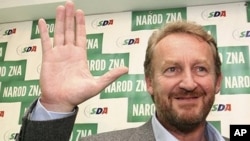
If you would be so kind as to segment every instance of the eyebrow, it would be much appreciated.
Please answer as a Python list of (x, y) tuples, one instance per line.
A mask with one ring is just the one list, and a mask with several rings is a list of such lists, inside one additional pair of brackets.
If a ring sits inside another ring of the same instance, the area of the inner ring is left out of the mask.
[[(172, 59), (166, 59), (168, 60), (164, 60), (162, 64), (161, 65), (161, 66), (172, 65), (178, 65), (181, 63), (177, 63), (180, 61)], [(208, 66), (209, 66), (210, 63), (209, 63), (207, 59), (203, 58), (197, 58), (199, 59), (195, 59), (194, 64), (204, 64)]]

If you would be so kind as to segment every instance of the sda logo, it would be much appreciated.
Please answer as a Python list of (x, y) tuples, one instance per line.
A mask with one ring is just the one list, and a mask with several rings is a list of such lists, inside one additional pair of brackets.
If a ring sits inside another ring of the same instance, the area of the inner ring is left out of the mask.
[(250, 28), (240, 28), (242, 29), (237, 29), (233, 31), (233, 38), (237, 40), (249, 40), (250, 38)]
[(211, 111), (215, 111), (219, 112), (226, 111), (231, 111), (231, 104), (214, 104), (212, 107)]
[(16, 134), (13, 130), (9, 130), (5, 132), (4, 135), (4, 141), (15, 141), (15, 138)]
[(226, 11), (224, 10), (206, 10), (202, 12), (202, 18), (205, 20), (215, 19), (219, 18), (223, 18), (227, 16)]
[(84, 111), (85, 116), (88, 117), (98, 116), (103, 115), (107, 115), (108, 113), (108, 107), (104, 106), (104, 107), (101, 106), (89, 105), (87, 106), (86, 107)]
[(103, 107), (101, 107), (97, 107), (99, 108), (92, 108), (92, 110), (90, 114), (93, 115), (106, 114), (108, 113), (108, 108), (106, 107), (101, 108)]
[(15, 28), (10, 29), (4, 30), (6, 29), (0, 29), (0, 38), (7, 37), (12, 36), (10, 35), (16, 34), (17, 29)]
[(117, 43), (116, 41), (118, 47), (128, 47), (138, 45), (140, 44), (140, 38), (137, 36), (123, 36), (125, 37), (121, 37), (117, 39)]
[(16, 28), (11, 29), (5, 30), (4, 34), (2, 35), (6, 36), (11, 35), (16, 33)]
[(22, 56), (31, 55), (29, 54), (33, 53), (37, 52), (37, 46), (35, 45), (27, 45), (23, 44), (19, 46), (16, 50), (18, 55)]
[(133, 39), (125, 39), (123, 43), (123, 45), (130, 45), (135, 44), (139, 44), (140, 40), (139, 38), (135, 38)]
[(93, 20), (92, 25), (93, 28), (103, 28), (108, 26), (112, 26), (114, 23), (114, 19), (95, 19), (97, 20)]

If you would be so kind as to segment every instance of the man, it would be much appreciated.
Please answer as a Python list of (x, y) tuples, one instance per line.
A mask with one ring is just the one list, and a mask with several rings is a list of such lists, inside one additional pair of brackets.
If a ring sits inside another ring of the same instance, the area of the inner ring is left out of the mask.
[[(215, 98), (215, 94), (219, 92), (221, 83), (222, 76), (220, 68), (221, 64), (215, 41), (201, 26), (188, 22), (177, 22), (172, 23), (153, 33), (149, 40), (144, 64), (145, 76), (147, 90), (152, 97), (156, 107), (156, 112), (152, 119), (140, 127), (123, 130), (104, 133), (88, 137), (82, 138), (82, 140), (97, 141), (184, 141), (223, 141), (228, 139), (223, 138), (215, 128), (205, 120), (213, 104)], [(97, 79), (93, 77), (88, 69), (86, 55), (86, 36), (84, 16), (83, 12), (79, 10), (74, 11), (74, 4), (68, 0), (65, 5), (57, 7), (54, 41), (53, 46), (50, 40), (44, 19), (39, 20), (39, 27), (43, 49), (42, 63), (40, 83), (42, 93), (38, 101), (34, 102), (23, 119), (23, 124), (17, 140), (22, 141), (57, 141), (69, 140), (70, 136), (78, 109), (77, 105), (96, 95), (107, 86), (114, 81), (120, 76), (128, 72), (127, 67), (122, 67), (114, 69)]]

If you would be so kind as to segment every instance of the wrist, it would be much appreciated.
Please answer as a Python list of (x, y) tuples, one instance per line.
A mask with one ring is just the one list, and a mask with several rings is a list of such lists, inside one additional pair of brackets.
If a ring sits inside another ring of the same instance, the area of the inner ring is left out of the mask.
[(40, 102), (43, 107), (47, 110), (51, 112), (72, 112), (74, 110), (75, 106), (72, 106), (60, 103), (60, 102), (55, 103), (49, 102), (45, 100), (42, 98), (40, 98)]

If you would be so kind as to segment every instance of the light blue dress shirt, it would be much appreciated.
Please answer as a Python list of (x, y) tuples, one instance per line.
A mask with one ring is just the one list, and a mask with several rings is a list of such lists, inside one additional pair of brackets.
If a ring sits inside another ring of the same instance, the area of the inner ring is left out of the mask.
[(38, 101), (37, 99), (37, 103), (31, 114), (30, 119), (31, 120), (36, 121), (40, 121), (49, 120), (58, 119), (66, 117), (68, 117), (74, 114), (75, 111), (69, 112), (68, 113), (64, 112), (55, 112), (49, 111), (46, 109), (45, 108), (40, 102), (40, 98)]

